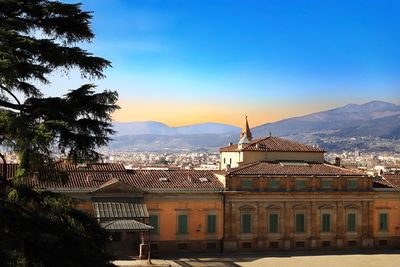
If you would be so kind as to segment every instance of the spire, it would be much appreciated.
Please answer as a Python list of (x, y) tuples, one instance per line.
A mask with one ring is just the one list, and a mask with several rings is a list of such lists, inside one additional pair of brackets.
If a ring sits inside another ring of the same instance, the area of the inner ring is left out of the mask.
[(249, 125), (247, 118), (247, 114), (245, 117), (245, 127), (242, 132), (240, 136), (240, 140), (241, 139), (245, 136), (249, 142), (250, 141), (252, 140), (252, 135)]

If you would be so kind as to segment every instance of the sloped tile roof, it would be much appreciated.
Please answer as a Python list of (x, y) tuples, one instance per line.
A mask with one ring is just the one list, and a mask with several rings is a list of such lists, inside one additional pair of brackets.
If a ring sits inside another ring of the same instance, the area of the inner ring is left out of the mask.
[(123, 220), (119, 220), (105, 221), (100, 223), (101, 227), (108, 230), (151, 230), (155, 228), (153, 227), (132, 219), (127, 220), (127, 219)]
[(68, 171), (69, 172), (76, 171), (80, 172), (84, 171), (95, 172), (125, 172), (126, 170), (123, 164), (117, 163), (95, 163), (81, 164), (83, 165), (77, 164), (60, 162), (55, 164), (55, 168), (58, 170)]
[(259, 162), (248, 164), (231, 170), (228, 175), (271, 175), (282, 176), (280, 175), (297, 176), (301, 175), (308, 176), (335, 176), (339, 175), (348, 176), (362, 176), (360, 173), (343, 168), (335, 166), (330, 164), (322, 163), (308, 162), (304, 164), (282, 164), (282, 162), (272, 161), (259, 161)]
[(397, 188), (394, 185), (384, 178), (379, 176), (376, 176), (372, 178), (373, 182), (373, 187), (376, 188)]
[(148, 218), (149, 216), (145, 203), (141, 203), (141, 200), (133, 198), (126, 199), (111, 199), (99, 200), (93, 199), (93, 204), (92, 202), (95, 217), (102, 219), (116, 219), (143, 218)]
[(191, 189), (223, 189), (223, 185), (213, 173), (209, 171), (187, 170), (171, 170), (167, 171), (159, 170), (141, 170), (137, 171), (134, 171), (129, 178), (133, 185), (139, 188), (148, 189), (164, 188), (173, 189), (175, 188), (178, 189), (186, 188)]
[(393, 186), (392, 187), (396, 188), (400, 188), (400, 174), (383, 174), (383, 179), (384, 179), (389, 183)]
[(247, 151), (260, 151), (283, 152), (326, 152), (319, 148), (304, 144), (294, 141), (285, 139), (279, 137), (269, 136), (267, 137), (261, 138), (253, 140), (249, 144), (245, 145), (240, 149), (239, 149), (237, 144), (233, 144), (233, 145), (221, 148), (219, 152), (224, 152)]
[(96, 189), (113, 179), (115, 179), (140, 189), (223, 189), (223, 185), (211, 171), (187, 170), (170, 170), (166, 171), (162, 170), (136, 170), (129, 172), (120, 172), (112, 173), (104, 171), (103, 172), (75, 171), (68, 171), (67, 174), (68, 178), (64, 183), (56, 175), (52, 173), (40, 177), (31, 177), (26, 182), (32, 186), (41, 188), (64, 189)]

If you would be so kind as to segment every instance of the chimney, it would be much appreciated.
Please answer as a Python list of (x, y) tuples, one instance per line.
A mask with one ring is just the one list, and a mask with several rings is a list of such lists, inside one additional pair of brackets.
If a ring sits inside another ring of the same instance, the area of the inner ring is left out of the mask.
[(340, 167), (341, 165), (341, 161), (340, 157), (336, 157), (335, 160), (335, 165)]
[(228, 146), (232, 146), (233, 144), (234, 143), (230, 142), (229, 141)]

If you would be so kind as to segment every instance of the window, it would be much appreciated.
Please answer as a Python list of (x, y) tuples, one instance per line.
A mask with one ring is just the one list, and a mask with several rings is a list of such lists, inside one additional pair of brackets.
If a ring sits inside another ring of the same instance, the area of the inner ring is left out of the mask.
[(150, 215), (149, 220), (149, 224), (154, 227), (154, 230), (151, 231), (151, 233), (159, 233), (159, 216), (157, 215)]
[(305, 242), (303, 241), (297, 241), (296, 243), (296, 247), (299, 248), (304, 248), (305, 246)]
[(347, 182), (347, 189), (357, 189), (357, 180), (353, 179), (348, 179)]
[(299, 213), (295, 215), (295, 232), (300, 233), (305, 232), (305, 215), (301, 213)]
[(331, 218), (330, 214), (322, 214), (322, 224), (321, 231), (324, 232), (330, 232), (331, 230)]
[(324, 189), (331, 189), (332, 187), (332, 180), (330, 179), (322, 179), (321, 184), (321, 188)]
[(301, 190), (305, 189), (305, 180), (301, 180), (297, 179), (295, 181), (295, 190)]
[(388, 214), (386, 213), (380, 213), (379, 216), (379, 231), (383, 232), (388, 231)]
[(278, 214), (269, 214), (269, 232), (272, 233), (278, 233), (279, 229), (278, 224)]
[(242, 233), (251, 233), (251, 214), (242, 214), (242, 223), (241, 227)]
[(347, 216), (347, 231), (352, 232), (356, 231), (356, 214), (354, 213), (348, 213)]
[(241, 181), (242, 189), (247, 190), (253, 189), (252, 188), (252, 179), (242, 179)]
[(226, 158), (223, 158), (223, 162), (225, 165), (226, 161)]
[(269, 182), (269, 188), (272, 189), (279, 189), (279, 179), (273, 178), (275, 179), (270, 179)]
[(178, 218), (178, 234), (187, 234), (188, 232), (188, 226), (187, 224), (188, 220), (187, 215), (179, 215)]
[(216, 233), (216, 215), (207, 215), (207, 233)]
[(229, 162), (229, 164), (232, 165), (232, 159), (230, 157)]

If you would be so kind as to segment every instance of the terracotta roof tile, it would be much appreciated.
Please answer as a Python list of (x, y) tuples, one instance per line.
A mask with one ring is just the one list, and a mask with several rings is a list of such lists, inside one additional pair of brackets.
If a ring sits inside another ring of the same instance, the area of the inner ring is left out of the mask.
[(81, 164), (66, 163), (60, 162), (55, 164), (56, 169), (59, 170), (67, 171), (71, 172), (74, 171), (78, 171), (83, 172), (81, 171), (100, 172), (125, 172), (126, 170), (123, 164), (117, 163), (93, 163), (85, 164), (79, 165)]
[(239, 149), (237, 144), (233, 144), (233, 145), (221, 148), (219, 152), (224, 152), (247, 151), (260, 151), (283, 152), (326, 152), (319, 148), (304, 144), (294, 141), (272, 136), (256, 139), (250, 142), (250, 144), (246, 145), (241, 149)]
[(400, 174), (384, 174), (381, 176), (383, 176), (382, 178), (384, 179), (392, 185), (392, 187), (399, 188), (400, 188)]
[(324, 163), (317, 163), (311, 162), (305, 163), (305, 162), (296, 164), (296, 162), (291, 163), (289, 162), (265, 161), (260, 161), (258, 162), (242, 166), (231, 170), (227, 175), (275, 175), (279, 176), (283, 175), (294, 176), (302, 175), (307, 176), (335, 176), (339, 175), (348, 176), (360, 176), (363, 174), (356, 172), (347, 169)]
[(223, 185), (213, 173), (209, 171), (185, 170), (170, 170), (166, 171), (160, 170), (134, 170), (136, 171), (111, 173), (104, 171), (103, 172), (97, 171), (68, 171), (68, 178), (64, 184), (63, 182), (53, 174), (49, 174), (45, 177), (37, 178), (39, 177), (32, 177), (26, 181), (31, 186), (43, 188), (72, 189), (96, 189), (113, 179), (117, 179), (125, 183), (140, 189), (216, 189), (221, 190), (223, 189)]

